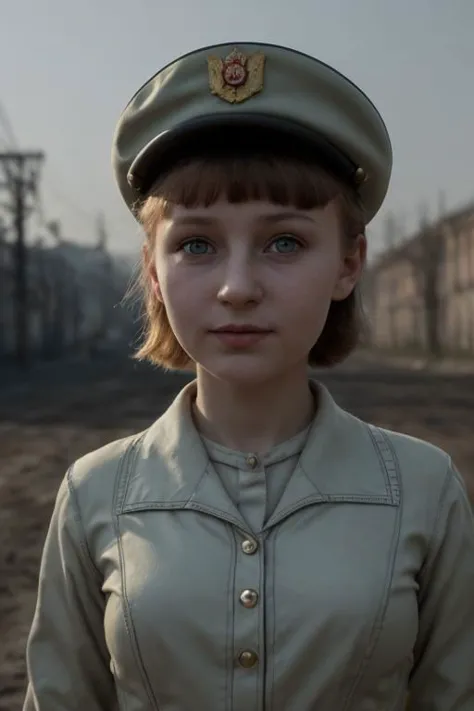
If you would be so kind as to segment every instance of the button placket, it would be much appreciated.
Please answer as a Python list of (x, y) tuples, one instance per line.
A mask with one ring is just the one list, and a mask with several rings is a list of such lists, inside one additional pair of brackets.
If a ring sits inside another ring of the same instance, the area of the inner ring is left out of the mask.
[(260, 531), (264, 523), (266, 504), (266, 481), (263, 463), (254, 453), (248, 453), (239, 468), (239, 506), (249, 527), (249, 533), (238, 541), (233, 593), (234, 647), (234, 660), (235, 670), (233, 688), (234, 692), (233, 697), (235, 708), (254, 708), (263, 683), (264, 663), (263, 654), (264, 646), (264, 598), (261, 594), (264, 551), (259, 540), (250, 531)]
[(261, 639), (263, 600), (259, 595), (261, 568), (262, 562), (261, 557), (263, 552), (258, 541), (254, 537), (249, 536), (239, 540), (239, 547), (236, 559), (234, 598), (234, 655), (236, 670), (236, 674), (234, 678), (234, 702), (237, 707), (245, 707), (254, 705), (259, 692), (261, 660), (261, 649), (263, 649), (263, 639)]

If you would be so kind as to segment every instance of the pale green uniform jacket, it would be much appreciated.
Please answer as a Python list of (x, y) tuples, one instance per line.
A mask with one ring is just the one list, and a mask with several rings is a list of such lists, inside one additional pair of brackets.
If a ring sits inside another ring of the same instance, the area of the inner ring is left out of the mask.
[(320, 407), (300, 457), (276, 506), (259, 530), (251, 530), (224, 486), (192, 421), (190, 402), (196, 385), (190, 384), (179, 395), (164, 415), (143, 433), (110, 444), (81, 458), (70, 468), (60, 488), (43, 553), (37, 606), (27, 646), (28, 682), (24, 711), (353, 711), (403, 711), (408, 688), (414, 711), (474, 711), (474, 518), (462, 481), (445, 452), (413, 438), (372, 427), (339, 408), (324, 387), (319, 386)]

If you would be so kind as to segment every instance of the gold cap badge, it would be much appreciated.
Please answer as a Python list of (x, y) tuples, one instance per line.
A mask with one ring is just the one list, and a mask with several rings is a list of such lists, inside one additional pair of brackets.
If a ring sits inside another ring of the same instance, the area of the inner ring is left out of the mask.
[(235, 48), (225, 59), (213, 56), (208, 58), (209, 81), (211, 92), (229, 103), (240, 103), (261, 91), (263, 87), (265, 56), (260, 52), (247, 56)]

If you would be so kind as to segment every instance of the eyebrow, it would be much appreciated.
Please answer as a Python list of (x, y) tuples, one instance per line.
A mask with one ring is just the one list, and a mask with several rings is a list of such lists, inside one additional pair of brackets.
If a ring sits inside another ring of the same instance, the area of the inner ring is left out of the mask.
[(201, 216), (187, 216), (183, 217), (177, 218), (173, 221), (175, 225), (196, 225), (194, 224), (209, 225), (213, 224), (217, 221), (213, 218)]
[(263, 216), (257, 219), (258, 221), (267, 222), (273, 222), (282, 221), (288, 219), (298, 219), (314, 223), (313, 218), (299, 211), (286, 211), (284, 212), (276, 213)]
[[(312, 217), (301, 212), (290, 211), (283, 212), (260, 216), (257, 220), (259, 222), (264, 222), (268, 223), (282, 221), (289, 219), (298, 219), (313, 223), (315, 222)], [(196, 215), (197, 216), (185, 216), (177, 218), (174, 222), (175, 225), (183, 226), (188, 225), (205, 225), (209, 226), (221, 220), (215, 218)]]

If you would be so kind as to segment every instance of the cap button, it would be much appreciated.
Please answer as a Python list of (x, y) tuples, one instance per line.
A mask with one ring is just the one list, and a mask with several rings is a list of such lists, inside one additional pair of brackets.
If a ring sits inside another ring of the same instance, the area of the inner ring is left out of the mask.
[(367, 175), (363, 168), (362, 167), (358, 167), (355, 172), (354, 177), (354, 181), (356, 185), (360, 185), (366, 181), (367, 179)]

